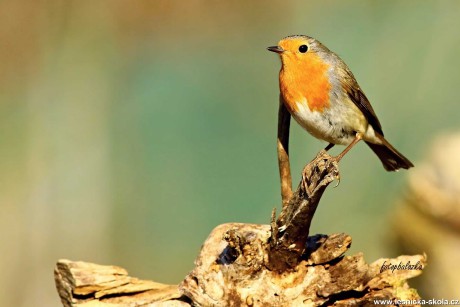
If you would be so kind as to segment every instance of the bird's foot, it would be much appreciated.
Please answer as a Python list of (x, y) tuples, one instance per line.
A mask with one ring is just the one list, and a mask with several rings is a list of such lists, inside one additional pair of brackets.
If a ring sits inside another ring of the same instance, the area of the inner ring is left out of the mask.
[(326, 185), (330, 183), (335, 180), (337, 180), (336, 188), (340, 182), (340, 176), (338, 163), (340, 160), (340, 158), (329, 155), (326, 150), (321, 150), (316, 156), (304, 169), (302, 173), (302, 180), (301, 182), (303, 190), (309, 195), (313, 194), (316, 189), (318, 185)]
[[(334, 175), (334, 180), (338, 181), (337, 182), (335, 186), (333, 186), (333, 188), (337, 188), (339, 185), (341, 180), (339, 168), (339, 161), (341, 160), (337, 158), (339, 157), (331, 157), (329, 161), (327, 162), (330, 164), (332, 164), (332, 166), (335, 170), (336, 171)], [(327, 167), (329, 168), (330, 166), (328, 165)]]
[(315, 160), (322, 157), (330, 157), (330, 156), (327, 151), (326, 149), (323, 149), (319, 151), (315, 158)]

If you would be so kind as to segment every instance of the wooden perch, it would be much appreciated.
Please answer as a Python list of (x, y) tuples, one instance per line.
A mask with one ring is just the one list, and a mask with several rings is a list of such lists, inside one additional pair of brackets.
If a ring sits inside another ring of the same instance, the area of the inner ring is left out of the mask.
[[(395, 259), (381, 259), (371, 264), (366, 263), (361, 253), (351, 256), (343, 256), (351, 244), (351, 237), (345, 234), (322, 235), (308, 236), (311, 220), (324, 190), (338, 175), (337, 165), (326, 152), (322, 152), (305, 168), (298, 188), (277, 219), (273, 213), (271, 225), (242, 224), (238, 223), (223, 224), (215, 228), (204, 243), (195, 263), (195, 267), (178, 286), (165, 285), (129, 277), (124, 269), (64, 260), (58, 262), (55, 272), (56, 285), (64, 306), (173, 306), (341, 306), (374, 305), (373, 299), (419, 299), (417, 292), (409, 287), (406, 280), (420, 274), (426, 263), (425, 256), (401, 256)], [(381, 271), (383, 264), (405, 264), (410, 261), (411, 265), (420, 264), (409, 269), (390, 271)]]
[(194, 269), (179, 286), (181, 292), (199, 306), (354, 306), (368, 303), (372, 305), (374, 299), (418, 298), (417, 292), (407, 286), (406, 279), (419, 275), (421, 270), (390, 271), (380, 272), (382, 264), (386, 261), (393, 263), (406, 262), (425, 264), (425, 256), (402, 256), (395, 259), (381, 259), (369, 265), (365, 262), (362, 253), (352, 256), (342, 256), (351, 244), (351, 238), (344, 234), (310, 236), (308, 252), (303, 259), (294, 269), (282, 272), (272, 271), (267, 268), (268, 239), (271, 235), (269, 225), (235, 224), (224, 224), (215, 229), (204, 244)]
[(279, 100), (278, 122), (277, 141), (277, 148), (279, 171), (281, 188), (281, 192), (282, 202), (283, 208), (288, 205), (289, 201), (292, 197), (292, 181), (290, 168), (289, 153), (289, 144), (290, 122), (291, 116), (286, 107), (280, 93)]
[(57, 287), (63, 306), (93, 307), (98, 306), (108, 307), (113, 306), (320, 306), (374, 306), (373, 299), (388, 300), (400, 299), (411, 300), (420, 299), (416, 291), (408, 286), (406, 280), (421, 274), (421, 270), (388, 270), (381, 272), (382, 265), (386, 263), (397, 264), (418, 263), (423, 267), (426, 263), (426, 258), (420, 255), (412, 256), (401, 256), (395, 259), (380, 259), (371, 264), (366, 263), (361, 253), (351, 256), (342, 256), (350, 246), (351, 238), (346, 234), (320, 235), (309, 237), (310, 246), (304, 260), (293, 270), (280, 273), (265, 268), (267, 240), (270, 236), (270, 227), (266, 225), (240, 224), (233, 223), (221, 225), (214, 229), (204, 244), (193, 270), (179, 286), (165, 285), (149, 281), (144, 281), (128, 276), (124, 269), (112, 266), (102, 266), (89, 263), (60, 260), (55, 268), (55, 278)]
[(304, 169), (302, 175), (302, 179), (296, 191), (289, 201), (287, 206), (283, 206), (282, 211), (279, 217), (275, 222), (273, 213), (271, 226), (272, 230), (270, 240), (270, 247), (268, 267), (273, 270), (283, 271), (287, 269), (294, 268), (298, 263), (305, 250), (310, 228), (311, 222), (321, 197), (327, 186), (339, 176), (338, 166), (334, 159), (330, 156), (325, 151), (321, 151), (314, 160), (309, 163)]

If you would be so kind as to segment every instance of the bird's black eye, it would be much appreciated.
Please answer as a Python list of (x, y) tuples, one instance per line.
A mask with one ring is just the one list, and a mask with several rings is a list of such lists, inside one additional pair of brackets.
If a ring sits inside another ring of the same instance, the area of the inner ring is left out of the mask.
[(299, 48), (299, 52), (304, 53), (306, 53), (308, 49), (308, 46), (306, 45), (301, 45)]

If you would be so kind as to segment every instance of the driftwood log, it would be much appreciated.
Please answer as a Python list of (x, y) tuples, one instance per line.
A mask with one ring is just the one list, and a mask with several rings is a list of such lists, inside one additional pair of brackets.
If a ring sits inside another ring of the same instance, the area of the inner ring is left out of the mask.
[[(63, 306), (252, 306), (373, 306), (373, 299), (419, 299), (417, 292), (409, 287), (406, 280), (420, 274), (426, 263), (425, 255), (403, 256), (393, 259), (380, 259), (370, 264), (366, 263), (361, 253), (350, 256), (344, 255), (351, 244), (351, 237), (345, 234), (321, 235), (308, 236), (309, 224), (320, 197), (327, 185), (335, 179), (338, 173), (337, 166), (328, 154), (322, 151), (304, 170), (301, 182), (288, 205), (284, 207), (279, 217), (275, 220), (272, 214), (272, 225), (262, 225), (233, 223), (220, 225), (213, 230), (204, 244), (192, 270), (179, 285), (165, 285), (150, 281), (143, 281), (129, 276), (125, 270), (118, 267), (60, 260), (55, 268), (55, 280)], [(413, 266), (392, 270), (382, 270), (382, 265), (408, 264)]]
[(323, 150), (304, 168), (301, 180), (296, 191), (292, 192), (288, 145), (290, 116), (280, 100), (278, 135), (278, 152), (283, 206), (279, 217), (273, 209), (270, 225), (264, 225), (233, 223), (220, 225), (213, 230), (203, 245), (195, 263), (195, 267), (179, 285), (165, 285), (150, 281), (145, 281), (130, 277), (124, 269), (113, 266), (102, 266), (94, 264), (64, 260), (58, 262), (55, 271), (56, 286), (64, 306), (357, 306), (374, 306), (374, 300), (419, 300), (417, 292), (408, 286), (407, 279), (419, 275), (426, 263), (426, 256), (403, 256), (393, 259), (380, 259), (370, 264), (366, 263), (361, 253), (350, 256), (344, 256), (351, 244), (351, 237), (345, 234), (319, 235), (309, 236), (309, 228), (322, 194), (330, 183), (339, 178), (338, 164)]

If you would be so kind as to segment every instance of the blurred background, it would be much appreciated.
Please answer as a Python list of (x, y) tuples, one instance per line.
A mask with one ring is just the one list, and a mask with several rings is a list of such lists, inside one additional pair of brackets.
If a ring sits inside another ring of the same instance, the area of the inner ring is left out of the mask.
[[(280, 207), (276, 146), (279, 58), (265, 49), (289, 34), (307, 34), (317, 38), (347, 62), (376, 110), (388, 139), (417, 166), (425, 159), (433, 138), (442, 133), (459, 130), (460, 38), (460, 2), (456, 1), (173, 1), (21, 1), (5, 0), (0, 2), (0, 247), (0, 306), (60, 306), (53, 279), (54, 264), (62, 258), (123, 266), (133, 276), (165, 283), (179, 283), (191, 268), (201, 244), (215, 226), (227, 222), (268, 223), (272, 207)], [(346, 232), (354, 238), (351, 253), (363, 251), (368, 262), (399, 255), (402, 244), (394, 244), (394, 213), (399, 210), (397, 203), (407, 189), (409, 172), (387, 173), (367, 146), (360, 144), (342, 161), (340, 186), (325, 193), (312, 226), (312, 233)], [(293, 180), (297, 185), (302, 168), (325, 144), (308, 135), (293, 122), (291, 130), (291, 157)], [(403, 218), (397, 225), (405, 224), (404, 236), (409, 237), (418, 226)], [(430, 264), (429, 241), (416, 246), (410, 253), (427, 253)], [(459, 274), (458, 266), (452, 261), (450, 271)], [(438, 298), (446, 294), (425, 292)], [(431, 278), (424, 274), (418, 280)]]

